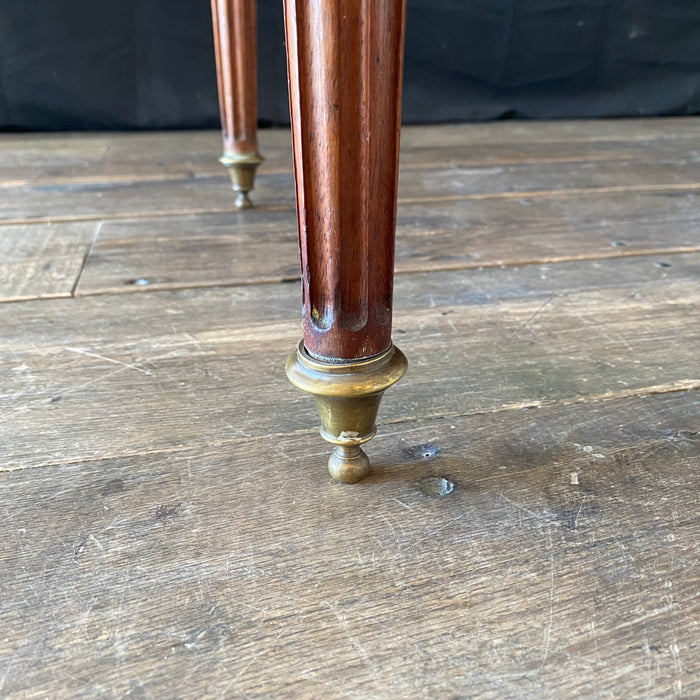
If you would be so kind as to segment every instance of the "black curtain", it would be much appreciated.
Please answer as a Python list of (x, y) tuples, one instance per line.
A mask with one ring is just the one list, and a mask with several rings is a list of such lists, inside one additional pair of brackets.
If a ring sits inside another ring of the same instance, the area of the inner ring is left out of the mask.
[[(617, 116), (681, 115), (700, 112), (700, 0), (408, 0), (404, 106), (405, 123), (518, 118), (563, 118)], [(0, 128), (13, 130), (185, 128), (218, 126), (218, 116), (210, 10), (208, 0), (1, 0), (0, 5)], [(281, 0), (258, 0), (260, 118), (263, 123), (288, 124), (288, 112)]]

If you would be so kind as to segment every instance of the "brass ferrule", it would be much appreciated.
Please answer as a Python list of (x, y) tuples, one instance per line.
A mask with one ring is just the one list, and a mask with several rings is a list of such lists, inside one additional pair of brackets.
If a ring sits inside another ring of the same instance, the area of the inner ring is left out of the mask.
[(364, 477), (369, 471), (369, 460), (359, 446), (371, 439), (376, 431), (375, 421), (384, 391), (398, 381), (406, 372), (408, 364), (402, 352), (393, 345), (386, 351), (378, 356), (358, 361), (337, 363), (325, 362), (312, 357), (301, 342), (295, 352), (289, 357), (286, 367), (287, 376), (293, 384), (314, 397), (321, 421), (321, 436), (336, 447), (329, 460), (329, 471), (335, 479), (351, 484)]
[(257, 168), (263, 161), (262, 157), (258, 152), (241, 154), (225, 153), (218, 161), (229, 169), (232, 185), (232, 189), (237, 192), (236, 207), (242, 209), (251, 207), (252, 203), (248, 196), (249, 192), (254, 189), (254, 181)]

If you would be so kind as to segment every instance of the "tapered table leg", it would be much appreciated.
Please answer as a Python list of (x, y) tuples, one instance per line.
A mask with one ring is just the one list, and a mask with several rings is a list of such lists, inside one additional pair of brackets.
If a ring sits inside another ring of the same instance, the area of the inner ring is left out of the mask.
[(406, 372), (406, 358), (391, 342), (392, 295), (405, 11), (405, 0), (284, 0), (291, 113), (303, 289), (303, 341), (287, 362), (287, 373), (292, 382), (315, 397), (321, 420), (323, 437), (337, 446), (328, 463), (332, 475), (340, 481), (355, 482), (366, 474), (370, 464), (360, 446), (374, 435), (376, 415), (383, 392)]
[(219, 161), (229, 169), (233, 188), (237, 194), (236, 205), (239, 209), (252, 206), (248, 194), (254, 187), (255, 172), (262, 159), (258, 151), (257, 136), (257, 67), (256, 44), (256, 0), (211, 0), (216, 59), (218, 92), (222, 127), (223, 154)]

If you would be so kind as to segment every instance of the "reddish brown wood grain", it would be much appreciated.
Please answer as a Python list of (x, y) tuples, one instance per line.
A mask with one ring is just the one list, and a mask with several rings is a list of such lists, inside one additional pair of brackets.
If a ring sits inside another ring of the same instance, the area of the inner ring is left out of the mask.
[(211, 0), (215, 47), (218, 91), (222, 129), (223, 148), (224, 154), (237, 155), (257, 152), (257, 75), (256, 52), (256, 0)]
[(405, 13), (405, 0), (342, 0), (330, 3), (310, 3), (305, 0), (284, 0), (298, 218), (303, 284), (304, 344), (317, 357), (349, 361), (375, 355), (389, 347), (391, 340), (392, 289)]

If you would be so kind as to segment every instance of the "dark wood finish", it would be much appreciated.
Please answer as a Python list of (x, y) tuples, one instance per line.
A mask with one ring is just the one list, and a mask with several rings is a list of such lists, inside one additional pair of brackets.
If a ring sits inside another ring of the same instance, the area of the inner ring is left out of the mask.
[(375, 355), (387, 349), (391, 342), (392, 289), (405, 13), (405, 0), (379, 0), (375, 2), (350, 0), (325, 3), (310, 3), (305, 0), (285, 0), (285, 17), (303, 291), (304, 343), (308, 351), (317, 357), (338, 360), (352, 360)]
[(256, 44), (256, 0), (211, 0), (214, 33), (218, 90), (224, 155), (256, 154), (258, 150), (257, 135), (257, 67)]

